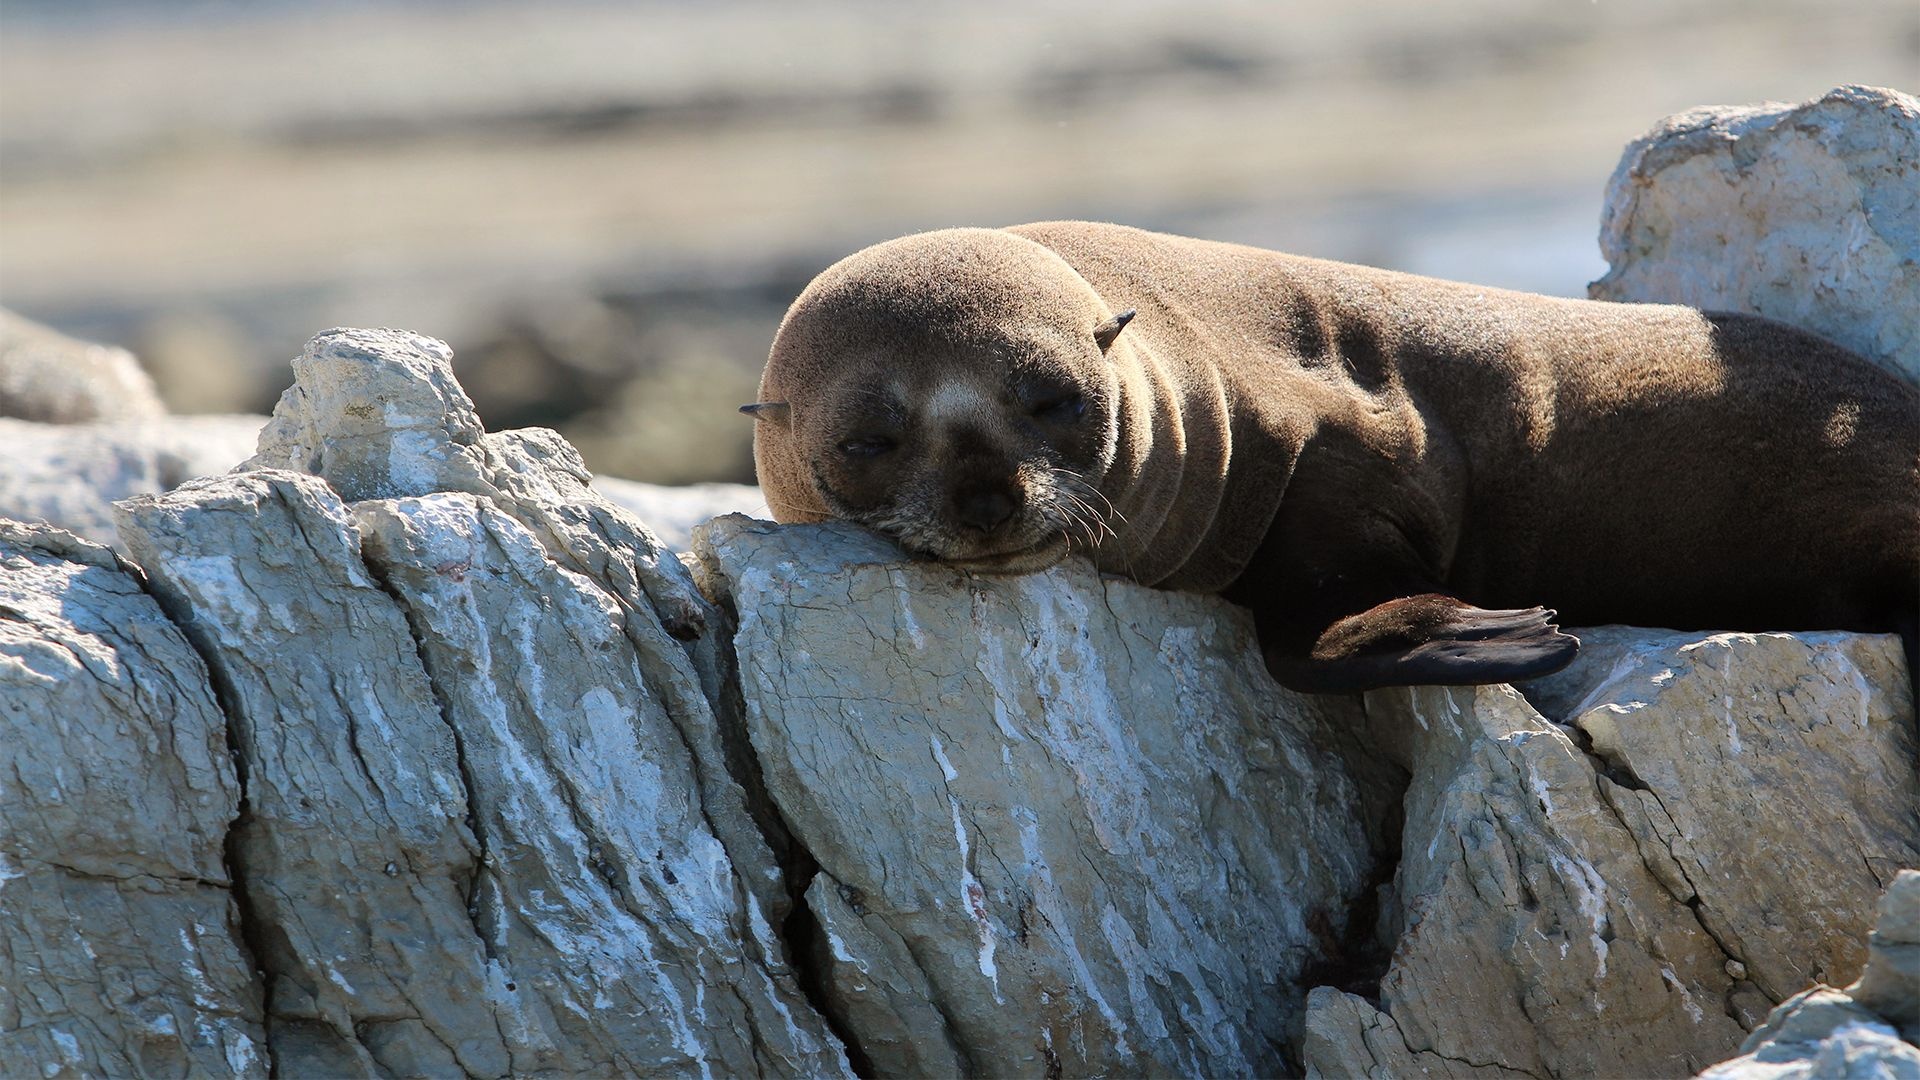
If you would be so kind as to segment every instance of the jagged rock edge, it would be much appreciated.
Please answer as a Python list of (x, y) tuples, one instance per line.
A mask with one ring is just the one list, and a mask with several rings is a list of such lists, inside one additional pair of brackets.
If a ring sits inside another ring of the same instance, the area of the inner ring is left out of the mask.
[[(1564, 722), (1549, 715), (1517, 685), (1513, 688), (1525, 704), (1546, 723), (1559, 730), (1587, 766), (1599, 801), (1634, 843), (1635, 854), (1657, 883), (1661, 878), (1647, 858), (1639, 832), (1632, 827), (1602, 782), (1607, 781), (1625, 790), (1648, 791), (1671, 826), (1673, 822), (1658, 794), (1622, 762), (1614, 762), (1593, 749), (1591, 734), (1576, 724)], [(1482, 1062), (1448, 1056), (1433, 1046), (1417, 1047), (1410, 1042), (1382, 998), (1379, 990), (1406, 931), (1404, 907), (1400, 927), (1377, 927), (1366, 936), (1375, 946), (1384, 948), (1389, 961), (1377, 979), (1370, 980), (1371, 994), (1334, 986), (1328, 988), (1359, 997), (1393, 1025), (1393, 1035), (1410, 1055), (1426, 1054), (1471, 1068), (1497, 1068), (1532, 1076), (1530, 1071), (1499, 1060)], [(1695, 895), (1684, 900), (1666, 890), (1675, 902), (1686, 909), (1707, 937), (1728, 960), (1744, 964), (1702, 915), (1702, 900), (1682, 862), (1668, 850)], [(1392, 868), (1383, 868), (1386, 882), (1397, 882), (1405, 850), (1403, 845), (1399, 850), (1378, 853)], [(1728, 992), (1720, 1002), (1724, 1014), (1749, 1032), (1756, 1029), (1741, 1021)], [(1406, 788), (1395, 801), (1394, 812), (1404, 818)], [(1746, 980), (1777, 1006), (1782, 1002), (1750, 979)], [(1491, 823), (1512, 839), (1506, 822), (1496, 817)], [(1690, 1062), (1690, 1069), (1696, 1073), (1714, 1062)], [(1531, 898), (1531, 891), (1523, 877), (1518, 886)], [(1368, 1052), (1378, 1066), (1379, 1060), (1368, 1046)], [(1517, 767), (1503, 752), (1502, 759)], [(1370, 1025), (1375, 1030), (1381, 1026), (1377, 1020)], [(1317, 987), (1302, 985), (1309, 993)], [(1304, 1032), (1303, 1045), (1297, 1048), (1304, 1056)], [(1368, 708), (1363, 698), (1362, 711)]]

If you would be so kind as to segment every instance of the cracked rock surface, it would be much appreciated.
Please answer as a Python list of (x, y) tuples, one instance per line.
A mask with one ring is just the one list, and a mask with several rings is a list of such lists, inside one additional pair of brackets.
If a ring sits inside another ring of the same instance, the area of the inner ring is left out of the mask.
[(837, 1075), (847, 1068), (839, 1044), (801, 996), (774, 932), (787, 898), (726, 759), (702, 680), (700, 636), (707, 611), (684, 568), (635, 519), (590, 493), (576, 454), (549, 433), (484, 434), (449, 371), (445, 346), (398, 332), (340, 331), (314, 339), (250, 469), (123, 504), (119, 528), (163, 603), (205, 657), (233, 729), (245, 800), (230, 845), (246, 935), (265, 971), (266, 1037), (275, 1067), (285, 1075), (440, 1074)]
[(1764, 315), (1821, 334), (1920, 382), (1920, 205), (1920, 99), (1895, 90), (1844, 85), (1806, 103), (1699, 107), (1670, 117), (1628, 145), (1607, 187), (1600, 244), (1611, 270), (1589, 288), (1595, 299), (1671, 303)]
[(1916, 782), (1913, 712), (1897, 637), (1841, 634), (1696, 634), (1603, 628), (1582, 631), (1583, 653), (1574, 666), (1519, 693), (1511, 687), (1395, 690), (1368, 695), (1368, 724), (1410, 768), (1402, 857), (1394, 884), (1395, 950), (1377, 1002), (1319, 990), (1310, 1006), (1305, 1044), (1308, 1070), (1319, 1075), (1687, 1075), (1729, 1055), (1776, 1003), (1812, 981), (1844, 981), (1859, 973), (1874, 898), (1902, 867), (1920, 863), (1920, 782)]
[(710, 588), (732, 599), (748, 730), (782, 819), (820, 867), (806, 896), (818, 920), (827, 1005), (878, 1075), (1272, 1075), (1286, 1069), (1282, 1046), (1297, 1036), (1305, 963), (1325, 953), (1368, 869), (1356, 791), (1339, 761), (1310, 742), (1316, 712), (1340, 704), (1281, 691), (1262, 670), (1246, 615), (1216, 600), (1103, 579), (1079, 561), (1037, 576), (976, 578), (934, 565), (902, 565), (896, 548), (848, 525), (784, 528), (731, 516), (695, 535)]
[(186, 639), (109, 550), (56, 530), (0, 520), (0, 1071), (10, 1075), (266, 1075), (267, 1062), (258, 991), (244, 946), (221, 846), (240, 800), (223, 719), (199, 658)]
[(1881, 898), (1877, 924), (1868, 942), (1869, 958), (1861, 978), (1843, 991), (1819, 985), (1784, 1001), (1744, 1043), (1740, 1055), (1701, 1074), (1713, 1080), (1848, 1080), (1867, 1077), (1915, 1080), (1920, 1073), (1920, 975), (1920, 871), (1903, 870)]
[[(784, 528), (733, 516), (705, 527), (691, 573), (636, 517), (595, 493), (574, 449), (546, 430), (486, 433), (448, 370), (445, 345), (396, 330), (321, 334), (246, 468), (120, 503), (116, 530), (131, 559), (55, 529), (0, 521), (0, 1075), (967, 1075), (1682, 1076), (1746, 1049), (1765, 1075), (1838, 1076), (1880, 1060), (1918, 1004), (1920, 820), (1912, 700), (1893, 637), (1586, 629), (1581, 660), (1531, 685), (1306, 697), (1280, 690), (1264, 673), (1246, 615), (1217, 599), (1143, 589), (1072, 562), (1040, 576), (983, 578), (919, 562), (849, 525)], [(1863, 974), (1873, 899), (1890, 885)]]

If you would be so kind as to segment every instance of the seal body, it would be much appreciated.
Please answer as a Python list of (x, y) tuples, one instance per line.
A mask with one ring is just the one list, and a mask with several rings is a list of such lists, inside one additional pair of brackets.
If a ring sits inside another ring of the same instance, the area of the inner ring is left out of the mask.
[(1254, 610), (1271, 670), (1299, 690), (1507, 681), (1564, 667), (1578, 643), (1552, 626), (1553, 606), (1570, 622), (1723, 629), (1906, 629), (1920, 600), (1920, 391), (1832, 343), (1759, 317), (1535, 296), (1090, 222), (923, 233), (861, 251), (824, 272), (792, 306), (774, 342), (762, 384), (755, 459), (771, 507), (782, 521), (846, 517), (889, 533), (911, 550), (973, 568), (1023, 572), (1084, 550), (1104, 569), (1156, 586), (1222, 592)]

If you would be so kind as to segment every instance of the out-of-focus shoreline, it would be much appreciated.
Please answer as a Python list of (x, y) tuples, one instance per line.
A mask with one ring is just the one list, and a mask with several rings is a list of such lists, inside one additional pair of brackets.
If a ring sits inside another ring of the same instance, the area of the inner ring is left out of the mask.
[(1534, 291), (1576, 295), (1604, 269), (1593, 242), (1603, 186), (1623, 143), (1665, 115), (1700, 102), (1806, 98), (1834, 84), (1904, 79), (1920, 46), (1920, 14), (1901, 1), (1668, 4), (1639, 0), (1561, 6), (1494, 0), (1435, 6), (1399, 0), (1358, 7), (1148, 4), (700, 5), (190, 4), (8, 4), (0, 27), (0, 302), (72, 333), (130, 346), (150, 365), (176, 411), (264, 410), (287, 378), (284, 364), (316, 326), (401, 324), (460, 343), (462, 372), (491, 426), (557, 425), (607, 472), (667, 482), (747, 478), (746, 430), (724, 411), (748, 398), (780, 311), (813, 272), (864, 244), (921, 228), (1091, 217)]

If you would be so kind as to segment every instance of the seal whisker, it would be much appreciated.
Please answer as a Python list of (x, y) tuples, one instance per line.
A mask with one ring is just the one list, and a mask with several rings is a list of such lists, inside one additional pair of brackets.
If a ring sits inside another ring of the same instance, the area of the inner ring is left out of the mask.
[(1101, 503), (1105, 505), (1107, 513), (1101, 516), (1104, 522), (1107, 515), (1117, 518), (1122, 525), (1127, 523), (1124, 515), (1119, 513), (1107, 497), (1081, 473), (1063, 466), (1053, 465), (1051, 469), (1057, 478), (1064, 481), (1077, 493), (1099, 499)]
[[(1098, 526), (1102, 539), (1119, 535), (1107, 519), (1085, 496), (1091, 495), (1100, 499), (1112, 511), (1112, 504), (1079, 474), (1071, 470), (1056, 466), (1052, 470), (1056, 485), (1056, 492), (1082, 510), (1090, 521)], [(1098, 546), (1099, 540), (1095, 540), (1092, 546)]]
[[(1061, 508), (1067, 523), (1076, 528), (1085, 539), (1087, 549), (1092, 550), (1098, 547), (1101, 538), (1094, 530), (1093, 523), (1075, 511), (1074, 506), (1068, 505)], [(1072, 495), (1065, 496), (1071, 500)]]
[(1089, 548), (1097, 548), (1105, 537), (1113, 533), (1099, 517), (1092, 506), (1069, 490), (1063, 489), (1058, 493), (1067, 504), (1062, 508), (1069, 520), (1080, 526), (1087, 536)]
[(801, 514), (818, 513), (818, 509), (785, 500), (777, 500), (767, 496), (763, 488), (762, 494), (769, 511)]

